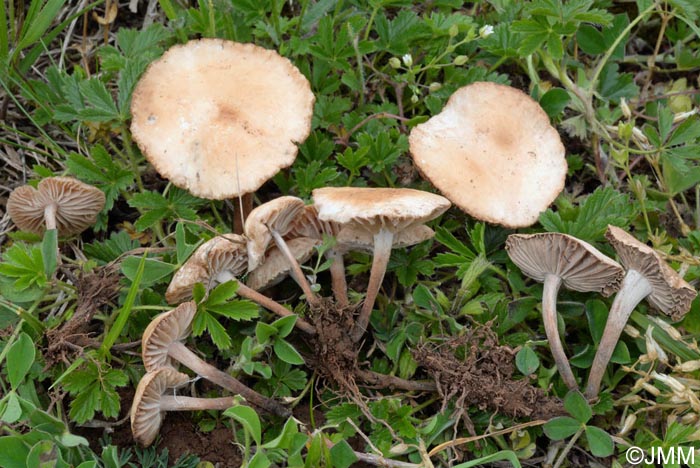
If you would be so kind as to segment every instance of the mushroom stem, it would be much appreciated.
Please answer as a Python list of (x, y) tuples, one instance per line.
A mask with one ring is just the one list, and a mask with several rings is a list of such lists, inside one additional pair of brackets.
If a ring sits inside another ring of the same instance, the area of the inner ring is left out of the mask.
[(542, 304), (543, 312), (543, 320), (546, 334), (556, 366), (563, 380), (569, 389), (577, 389), (578, 385), (568, 361), (559, 335), (556, 305), (556, 299), (562, 280), (559, 276), (551, 274), (547, 274), (544, 281), (543, 300)]
[(347, 292), (346, 271), (345, 273), (344, 261), (342, 253), (334, 249), (332, 249), (327, 252), (327, 257), (333, 260), (330, 267), (333, 294), (336, 300), (337, 304), (340, 308), (346, 308), (349, 303)]
[(364, 334), (368, 325), (371, 313), (377, 296), (383, 280), (391, 253), (393, 243), (394, 233), (382, 227), (379, 232), (374, 235), (374, 245), (373, 260), (368, 287), (366, 293), (365, 300), (357, 320), (353, 328), (351, 336), (354, 342), (358, 342)]
[[(237, 294), (242, 297), (250, 300), (271, 311), (279, 316), (283, 317), (295, 314), (272, 299), (247, 286), (239, 281), (238, 284)], [(311, 335), (315, 335), (316, 331), (314, 327), (303, 319), (298, 318), (295, 324), (299, 329)]]
[(585, 392), (586, 398), (594, 398), (598, 395), (601, 382), (607, 365), (611, 358), (615, 348), (629, 317), (637, 305), (653, 291), (651, 283), (638, 271), (630, 268), (626, 274), (621, 287), (611, 307), (604, 331), (592, 364)]
[(270, 232), (277, 246), (289, 262), (292, 269), (290, 274), (301, 288), (305, 295), (310, 305), (314, 306), (319, 304), (319, 300), (313, 291), (305, 275), (304, 275), (298, 262), (290, 250), (287, 244), (280, 234), (276, 230), (270, 229)]
[(233, 232), (236, 234), (243, 234), (244, 228), (245, 220), (252, 210), (253, 208), (253, 193), (247, 193), (242, 195), (233, 202), (234, 209), (233, 224)]
[(209, 364), (201, 359), (181, 342), (176, 341), (171, 343), (168, 349), (168, 355), (173, 359), (181, 363), (204, 378), (234, 393), (242, 395), (246, 400), (259, 407), (273, 414), (286, 418), (292, 413), (289, 410), (277, 402), (260, 394), (246, 386), (237, 379)]
[(46, 230), (56, 229), (56, 216), (57, 208), (56, 203), (50, 203), (45, 206), (44, 212), (44, 218), (46, 225)]
[(184, 396), (168, 395), (162, 395), (160, 401), (160, 407), (161, 411), (187, 411), (210, 410), (224, 410), (235, 405), (235, 401), (233, 397), (209, 398), (200, 398)]

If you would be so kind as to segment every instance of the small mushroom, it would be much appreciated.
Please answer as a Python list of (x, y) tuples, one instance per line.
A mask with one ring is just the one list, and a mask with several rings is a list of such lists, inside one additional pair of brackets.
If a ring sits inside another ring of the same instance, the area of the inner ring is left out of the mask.
[(478, 82), (458, 89), (449, 99), (442, 111), (425, 122), (414, 127), (409, 135), (410, 153), (420, 173), (461, 209), (477, 219), (510, 227), (523, 227), (532, 225), (563, 189), (567, 170), (564, 147), (557, 131), (551, 124), (548, 116), (537, 102), (524, 93), (512, 87), (486, 82)]
[[(246, 248), (246, 240), (241, 236), (234, 234), (226, 234), (214, 238), (201, 245), (175, 274), (166, 292), (165, 297), (169, 304), (176, 304), (191, 298), (193, 286), (197, 283), (202, 283), (212, 286), (235, 279), (246, 272), (248, 262)], [(237, 295), (250, 300), (280, 316), (284, 317), (293, 314), (288, 309), (238, 280)], [(299, 318), (295, 325), (302, 330), (310, 334), (315, 334), (315, 329), (307, 322)]]
[(439, 216), (449, 208), (450, 202), (443, 197), (427, 192), (409, 189), (369, 188), (356, 188), (352, 187), (336, 188), (328, 188), (315, 189), (312, 194), (320, 220), (355, 226), (359, 229), (364, 229), (374, 240), (373, 261), (365, 301), (351, 334), (354, 341), (359, 341), (366, 330), (372, 310), (386, 270), (395, 236), (402, 231), (427, 222)]
[(171, 368), (159, 368), (144, 374), (137, 387), (130, 411), (131, 427), (134, 440), (139, 444), (146, 447), (152, 444), (158, 434), (163, 418), (163, 414), (168, 411), (223, 410), (235, 405), (234, 397), (211, 398), (197, 398), (175, 395), (174, 390), (183, 386), (190, 380), (188, 376)]
[(97, 216), (105, 204), (105, 197), (103, 192), (97, 188), (70, 177), (49, 177), (40, 181), (37, 189), (28, 185), (19, 187), (10, 194), (7, 204), (7, 210), (12, 220), (20, 229), (38, 234), (42, 234), (46, 230), (57, 229), (59, 235), (66, 236), (78, 234), (95, 223)]
[[(291, 268), (286, 257), (276, 246), (268, 251), (262, 264), (248, 274), (247, 281), (247, 286), (257, 291), (263, 290), (272, 287), (280, 282), (289, 275)], [(310, 259), (318, 242), (315, 239), (307, 237), (298, 237), (287, 241), (290, 252), (301, 265)]]
[(181, 363), (204, 378), (234, 393), (242, 395), (249, 402), (273, 414), (284, 417), (289, 416), (290, 411), (275, 401), (262, 395), (246, 386), (238, 380), (230, 375), (205, 362), (184, 345), (184, 340), (190, 335), (190, 326), (196, 312), (196, 304), (192, 302), (185, 302), (173, 310), (160, 314), (153, 319), (144, 332), (142, 339), (142, 357), (145, 369), (151, 371), (164, 367), (172, 366), (174, 361)]
[(606, 236), (616, 251), (622, 264), (627, 270), (621, 287), (614, 300), (609, 312), (608, 319), (591, 368), (585, 393), (588, 398), (594, 398), (598, 395), (601, 382), (607, 365), (629, 317), (636, 306), (645, 298), (652, 306), (675, 320), (679, 320), (689, 311), (691, 303), (697, 294), (693, 287), (682, 279), (653, 249), (619, 228), (609, 224)]
[(542, 233), (530, 235), (511, 234), (506, 241), (506, 248), (511, 259), (526, 275), (544, 284), (542, 303), (543, 319), (545, 330), (556, 365), (567, 387), (574, 390), (578, 386), (563, 348), (557, 325), (556, 297), (560, 286), (580, 292), (599, 292), (607, 297), (618, 289), (624, 273), (620, 265), (600, 252), (590, 244), (568, 235), (559, 233)]

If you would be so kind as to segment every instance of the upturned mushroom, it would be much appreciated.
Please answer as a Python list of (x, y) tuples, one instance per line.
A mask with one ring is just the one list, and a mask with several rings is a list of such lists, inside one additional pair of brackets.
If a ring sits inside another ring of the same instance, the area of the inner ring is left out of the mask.
[[(273, 247), (266, 253), (263, 263), (254, 270), (248, 274), (246, 282), (248, 287), (257, 291), (263, 290), (271, 287), (277, 284), (287, 277), (292, 269), (286, 257), (277, 247)], [(288, 246), (290, 251), (299, 264), (305, 263), (312, 255), (317, 244), (317, 240), (309, 237), (297, 237), (287, 241)]]
[(171, 411), (223, 410), (235, 405), (234, 397), (210, 398), (196, 398), (174, 394), (175, 390), (187, 384), (190, 380), (188, 376), (173, 369), (164, 367), (156, 369), (145, 374), (140, 381), (137, 387), (130, 411), (130, 415), (132, 434), (136, 442), (145, 447), (151, 445), (157, 436), (162, 424), (164, 412)]
[(478, 219), (512, 228), (532, 225), (563, 189), (567, 170), (564, 147), (557, 131), (550, 123), (549, 118), (540, 105), (524, 93), (512, 87), (486, 82), (478, 82), (458, 89), (449, 99), (442, 111), (425, 122), (413, 128), (409, 137), (410, 151), (414, 162), (421, 174), (462, 210)]
[[(193, 288), (196, 283), (203, 283), (209, 287), (238, 278), (246, 272), (248, 263), (246, 238), (235, 234), (226, 234), (214, 238), (201, 245), (175, 274), (166, 292), (165, 297), (169, 304), (176, 304), (191, 298)], [(258, 292), (239, 280), (236, 292), (239, 296), (250, 300), (282, 317), (293, 313), (276, 301)], [(298, 319), (295, 325), (302, 330), (310, 334), (315, 334), (315, 329), (310, 324), (302, 319)]]
[(239, 394), (252, 404), (279, 416), (286, 417), (290, 414), (289, 410), (276, 401), (266, 397), (251, 389), (235, 378), (204, 361), (185, 346), (184, 341), (190, 334), (190, 326), (196, 312), (196, 303), (187, 301), (176, 308), (155, 317), (147, 327), (142, 338), (142, 358), (146, 371), (152, 371), (162, 367), (173, 367), (173, 361), (181, 363), (204, 378), (234, 393)]
[(364, 230), (373, 237), (374, 244), (372, 268), (364, 303), (351, 334), (353, 341), (359, 341), (366, 330), (372, 310), (386, 270), (395, 236), (402, 231), (427, 222), (444, 213), (450, 206), (450, 202), (443, 197), (427, 192), (410, 189), (366, 188), (355, 188), (351, 187), (337, 188), (328, 187), (314, 190), (312, 195), (320, 220), (334, 222), (344, 225), (352, 225)]
[(568, 388), (575, 389), (578, 385), (570, 366), (561, 341), (557, 325), (556, 297), (560, 286), (580, 292), (598, 292), (607, 297), (619, 288), (624, 272), (620, 265), (600, 252), (590, 244), (568, 235), (559, 233), (542, 233), (530, 235), (511, 234), (506, 241), (506, 249), (513, 262), (521, 269), (524, 274), (544, 284), (542, 300), (542, 312), (546, 335), (558, 370)]
[(606, 234), (607, 238), (617, 252), (621, 263), (627, 270), (621, 287), (614, 300), (610, 309), (607, 322), (591, 367), (585, 394), (589, 398), (594, 398), (598, 395), (605, 369), (629, 317), (637, 305), (645, 298), (652, 306), (670, 317), (674, 321), (680, 320), (689, 310), (691, 303), (697, 294), (694, 288), (672, 269), (653, 249), (616, 226), (609, 225)]
[(105, 197), (103, 192), (97, 188), (70, 177), (48, 177), (40, 181), (37, 188), (27, 185), (19, 187), (10, 194), (7, 204), (7, 210), (12, 220), (20, 229), (34, 233), (41, 234), (46, 230), (56, 229), (61, 236), (77, 235), (96, 222), (97, 216), (105, 204)]
[[(297, 144), (304, 141), (310, 133), (314, 101), (308, 80), (291, 62), (274, 51), (251, 44), (244, 44), (218, 39), (199, 39), (172, 47), (159, 59), (151, 63), (134, 90), (131, 104), (132, 120), (131, 129), (134, 139), (144, 154), (162, 176), (199, 197), (211, 199), (241, 197), (248, 213), (252, 207), (252, 193), (278, 172), (293, 163), (298, 152)], [(236, 210), (236, 219), (242, 220), (240, 211)]]

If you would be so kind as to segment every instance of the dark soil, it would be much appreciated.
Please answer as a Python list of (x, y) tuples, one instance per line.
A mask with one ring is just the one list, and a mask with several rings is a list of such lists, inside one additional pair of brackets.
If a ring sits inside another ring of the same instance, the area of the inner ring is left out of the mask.
[(515, 380), (513, 376), (514, 372), (514, 350), (506, 346), (499, 345), (497, 336), (488, 323), (484, 326), (477, 326), (461, 336), (449, 339), (439, 346), (425, 344), (414, 350), (414, 357), (435, 381), (438, 392), (443, 399), (443, 411), (450, 401), (454, 401), (457, 414), (463, 417), (468, 426), (470, 424), (466, 412), (469, 407), (475, 406), (480, 409), (499, 413), (515, 418), (548, 419), (565, 413), (561, 401), (547, 396), (543, 390), (532, 385), (525, 379)]

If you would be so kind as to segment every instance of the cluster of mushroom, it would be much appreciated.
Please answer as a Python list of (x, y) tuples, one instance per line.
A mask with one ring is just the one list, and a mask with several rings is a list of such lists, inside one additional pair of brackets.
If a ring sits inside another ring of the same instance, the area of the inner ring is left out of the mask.
[(617, 292), (609, 313), (606, 325), (592, 364), (585, 391), (587, 398), (596, 398), (607, 365), (630, 315), (638, 304), (646, 298), (653, 307), (668, 315), (674, 320), (679, 320), (688, 312), (697, 292), (671, 268), (663, 260), (655, 251), (618, 227), (609, 225), (606, 236), (616, 251), (623, 266), (604, 255), (591, 245), (566, 234), (546, 233), (527, 235), (511, 234), (506, 243), (506, 248), (511, 259), (527, 276), (544, 283), (542, 310), (545, 330), (556, 365), (564, 381), (569, 388), (574, 389), (578, 386), (564, 351), (557, 327), (556, 296), (561, 285), (576, 291), (587, 292), (599, 292), (606, 297)]

